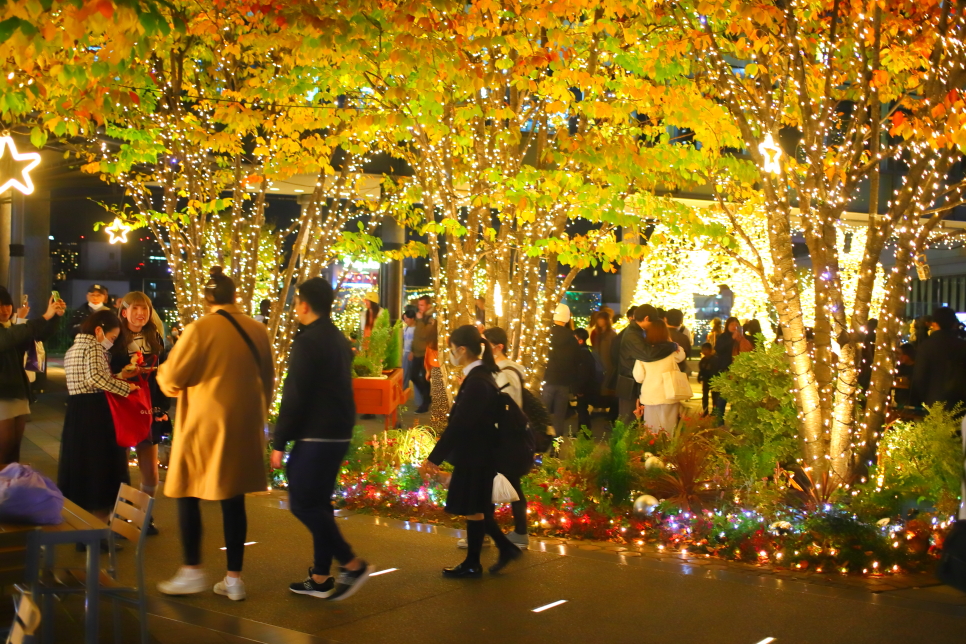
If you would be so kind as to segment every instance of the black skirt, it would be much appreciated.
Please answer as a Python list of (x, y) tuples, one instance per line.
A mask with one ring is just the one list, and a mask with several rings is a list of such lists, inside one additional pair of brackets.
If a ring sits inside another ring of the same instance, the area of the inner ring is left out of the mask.
[(130, 484), (128, 465), (128, 449), (118, 445), (108, 401), (104, 392), (90, 394), (69, 395), (62, 436), (58, 473), (58, 486), (66, 497), (88, 511), (107, 510), (114, 506), (121, 483)]
[(467, 516), (485, 512), (492, 508), (492, 488), (496, 470), (490, 467), (472, 466), (455, 466), (448, 490), (445, 511), (454, 515)]

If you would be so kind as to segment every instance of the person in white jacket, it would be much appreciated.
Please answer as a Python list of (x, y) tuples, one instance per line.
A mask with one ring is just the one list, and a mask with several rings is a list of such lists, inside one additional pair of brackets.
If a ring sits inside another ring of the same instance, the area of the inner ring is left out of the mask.
[[(673, 353), (653, 362), (636, 361), (633, 373), (634, 379), (641, 383), (640, 403), (644, 406), (642, 421), (654, 434), (660, 431), (673, 432), (678, 422), (680, 403), (675, 400), (666, 398), (663, 373), (679, 371), (679, 364), (688, 357), (682, 347), (675, 345), (676, 349)], [(652, 345), (676, 344), (670, 341), (668, 328), (662, 320), (652, 321), (647, 331), (647, 342)]]

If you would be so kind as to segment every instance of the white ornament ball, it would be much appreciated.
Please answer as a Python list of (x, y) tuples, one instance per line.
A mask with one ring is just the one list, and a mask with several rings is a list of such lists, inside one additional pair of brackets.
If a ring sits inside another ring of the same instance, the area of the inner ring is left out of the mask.
[(640, 496), (635, 500), (633, 510), (636, 515), (646, 515), (651, 514), (659, 502), (654, 496), (646, 494)]
[(659, 457), (655, 456), (651, 456), (645, 460), (644, 465), (646, 470), (650, 470), (655, 468), (664, 469), (665, 465)]

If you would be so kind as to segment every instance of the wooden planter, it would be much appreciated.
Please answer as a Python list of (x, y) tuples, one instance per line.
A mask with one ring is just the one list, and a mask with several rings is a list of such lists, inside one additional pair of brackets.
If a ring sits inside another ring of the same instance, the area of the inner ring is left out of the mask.
[(384, 371), (384, 377), (358, 377), (353, 379), (353, 390), (357, 414), (376, 414), (385, 416), (385, 428), (395, 427), (398, 416), (398, 407), (407, 401), (411, 393), (411, 387), (403, 390), (403, 370), (399, 368)]

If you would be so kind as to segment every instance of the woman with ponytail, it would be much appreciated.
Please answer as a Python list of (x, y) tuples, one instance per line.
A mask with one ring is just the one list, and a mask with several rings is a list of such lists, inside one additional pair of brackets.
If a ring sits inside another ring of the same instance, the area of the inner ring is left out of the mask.
[(466, 517), (467, 553), (466, 560), (456, 566), (444, 568), (442, 575), (453, 578), (478, 577), (482, 575), (480, 556), (485, 535), (489, 535), (499, 550), (499, 559), (489, 570), (494, 574), (522, 555), (521, 550), (508, 539), (495, 521), (492, 494), (493, 480), (497, 472), (495, 462), (499, 439), (497, 431), (498, 391), (493, 375), (499, 371), (490, 347), (474, 325), (465, 325), (455, 330), (450, 338), (449, 361), (455, 367), (461, 368), (464, 377), (450, 413), (447, 426), (434, 449), (421, 468), (424, 474), (435, 475), (444, 459), (454, 466), (445, 508), (448, 513)]
[(210, 589), (201, 565), (201, 500), (221, 502), (227, 560), (227, 576), (214, 585), (214, 592), (234, 600), (245, 599), (246, 591), (241, 575), (247, 531), (245, 494), (267, 489), (264, 459), (264, 429), (274, 388), (274, 360), (266, 326), (244, 314), (236, 304), (234, 281), (215, 266), (203, 291), (211, 313), (186, 326), (182, 336), (158, 370), (157, 381), (163, 394), (178, 398), (169, 470), (164, 489), (165, 495), (177, 500), (184, 564), (172, 579), (158, 583), (159, 591), (169, 595), (186, 595)]

